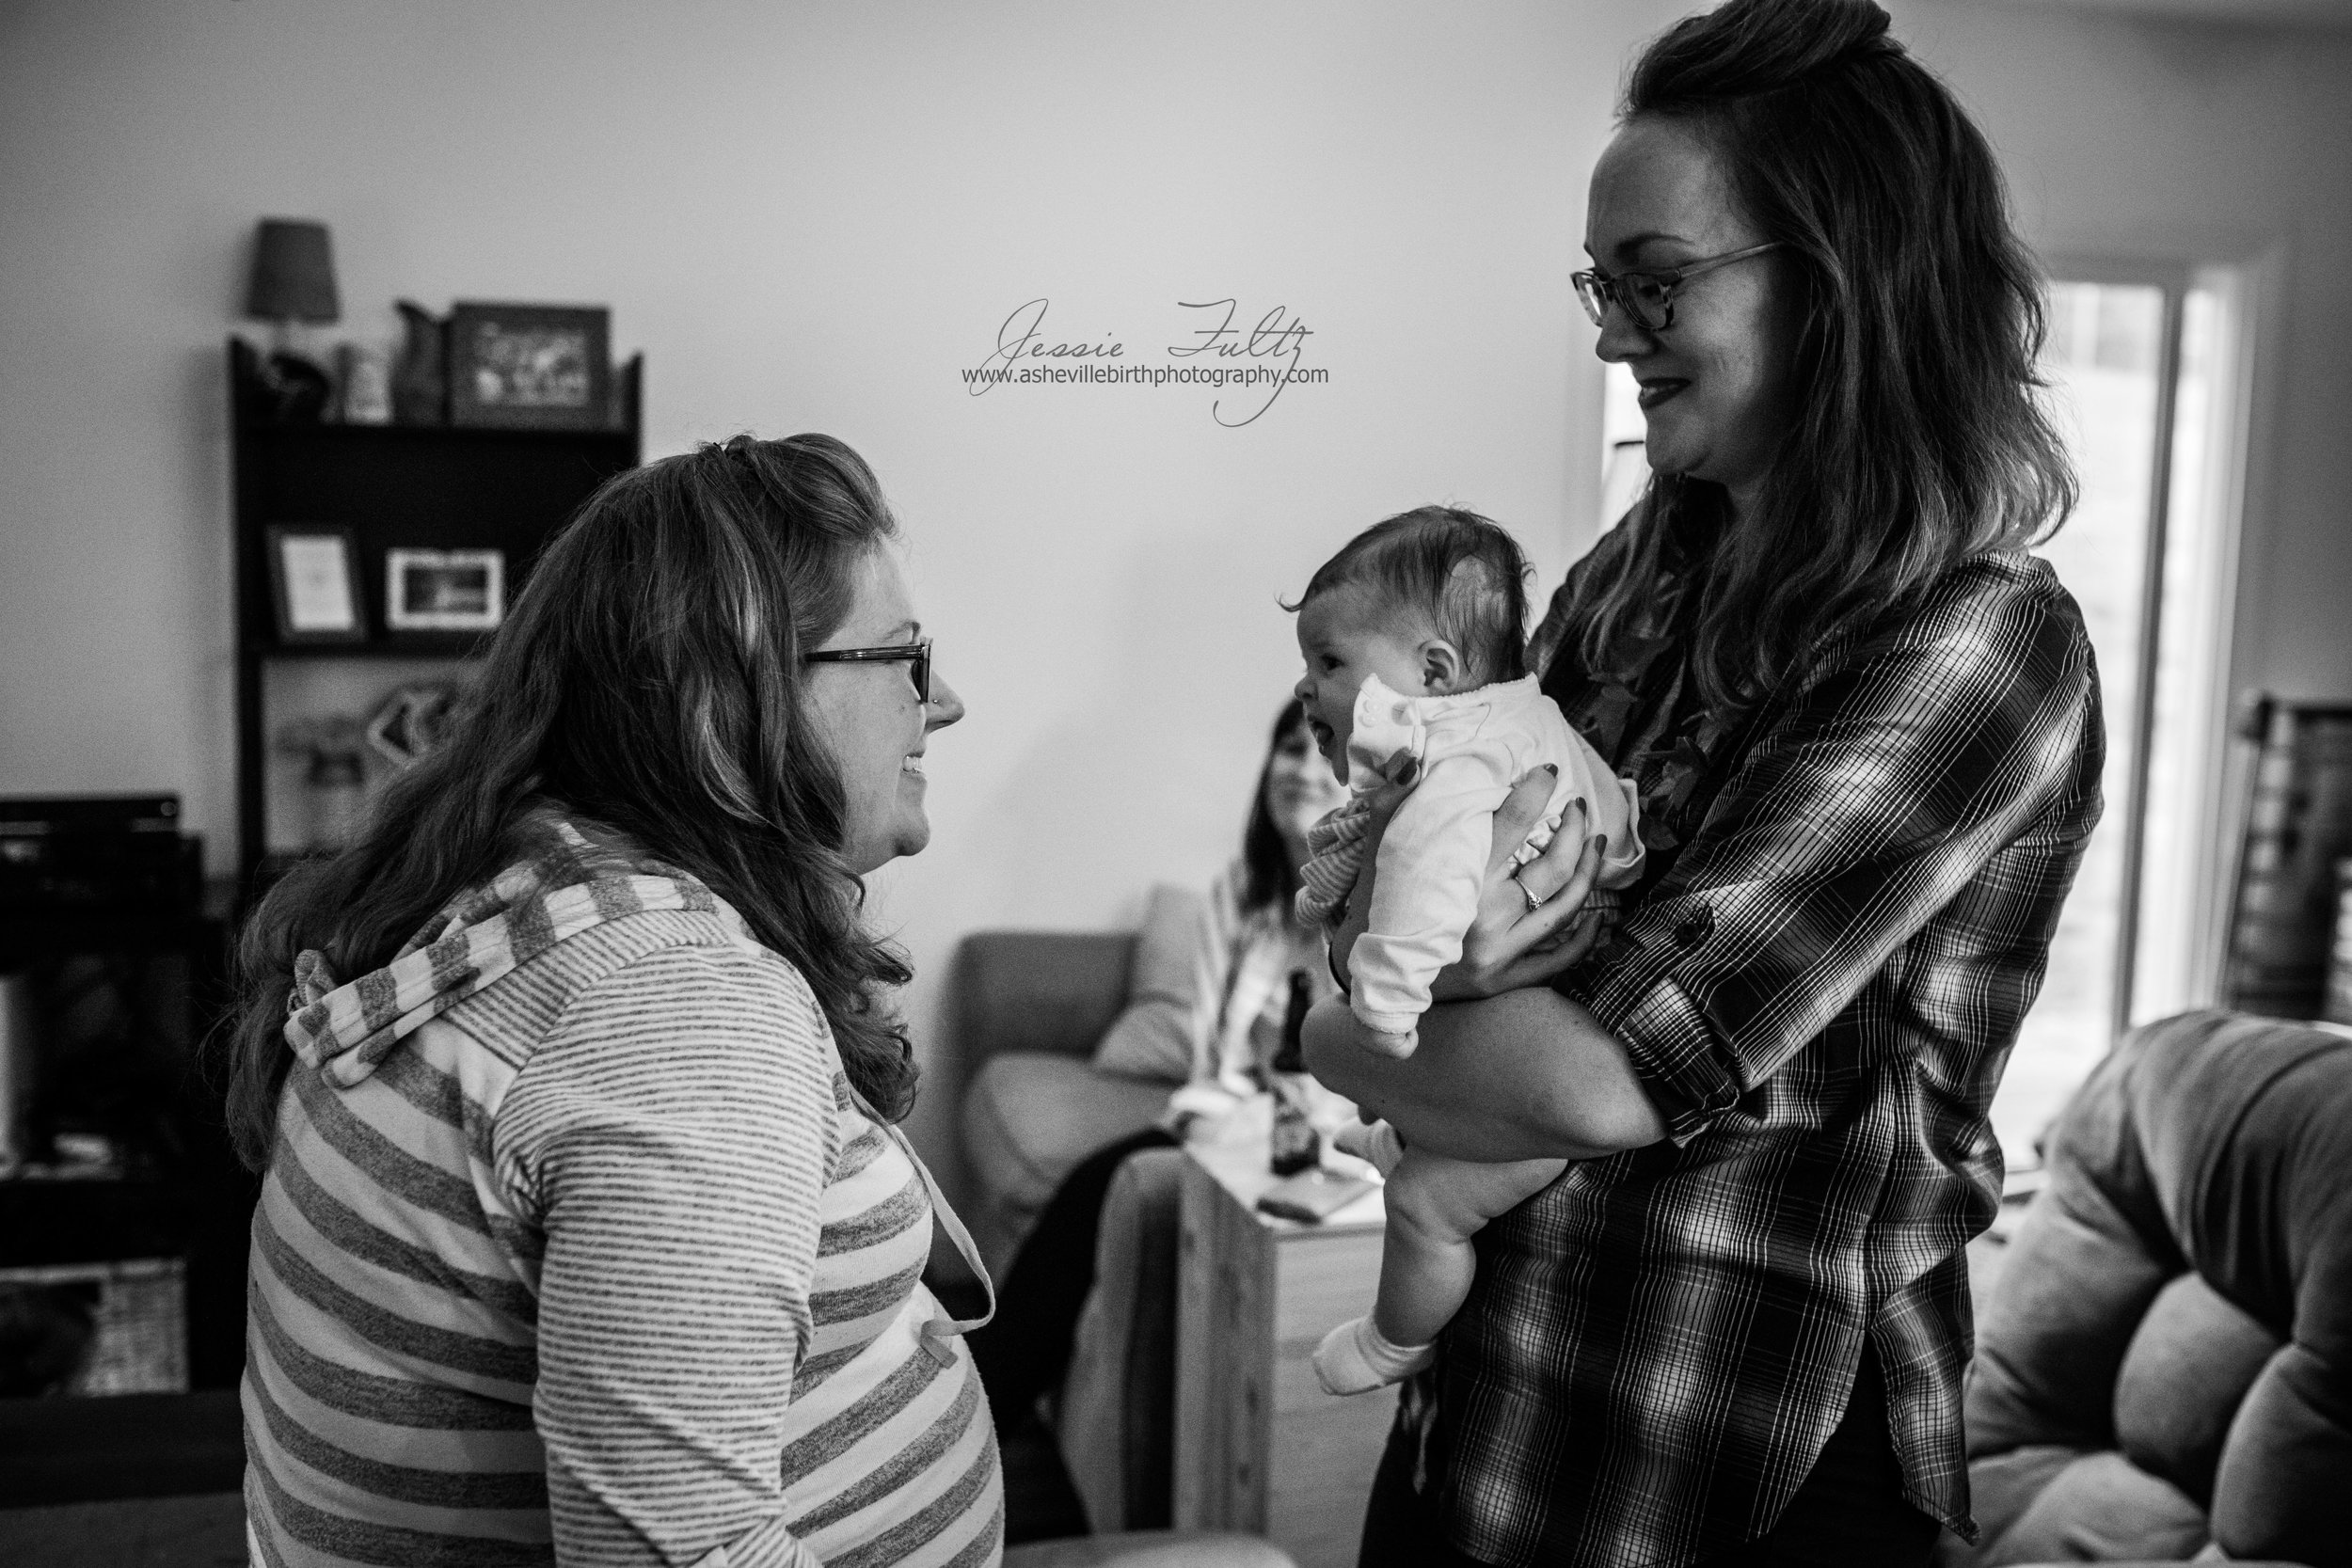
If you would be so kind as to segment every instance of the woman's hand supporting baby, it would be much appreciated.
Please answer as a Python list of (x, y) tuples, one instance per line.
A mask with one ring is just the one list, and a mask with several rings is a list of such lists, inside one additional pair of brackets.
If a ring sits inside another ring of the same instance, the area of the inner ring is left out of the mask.
[[(1510, 859), (1539, 820), (1552, 783), (1540, 769), (1518, 783), (1496, 813), (1493, 844), (1478, 914), (1465, 936), (1463, 958), (1440, 975), (1433, 993), (1443, 1003), (1423, 1015), (1420, 1051), (1401, 1061), (1361, 1049), (1356, 1021), (1343, 1000), (1322, 1004), (1310, 1014), (1304, 1037), (1311, 1069), (1322, 1083), (1394, 1123), (1408, 1144), (1456, 1158), (1482, 1161), (1597, 1157), (1656, 1142), (1666, 1129), (1613, 1035), (1546, 983), (1584, 958), (1601, 937), (1601, 921), (1582, 910), (1606, 850), (1601, 839), (1586, 835), (1584, 814), (1572, 806), (1546, 852), (1512, 876)], [(1334, 969), (1344, 974), (1347, 953), (1363, 929), (1379, 836), (1406, 789), (1399, 786), (1389, 799), (1376, 800), (1363, 877), (1331, 942)]]
[[(1607, 840), (1587, 836), (1588, 809), (1581, 800), (1571, 803), (1545, 853), (1512, 875), (1510, 860), (1540, 822), (1556, 773), (1547, 767), (1520, 778), (1495, 815), (1490, 854), (1478, 913), (1464, 936), (1462, 958), (1441, 973), (1432, 990), (1437, 1001), (1471, 1001), (1546, 983), (1587, 956), (1602, 933), (1601, 920), (1582, 911), (1606, 853)], [(1343, 977), (1354, 942), (1367, 927), (1380, 842), (1391, 819), (1412, 787), (1409, 781), (1375, 793), (1359, 882), (1348, 901), (1347, 913), (1330, 939), (1334, 973)]]

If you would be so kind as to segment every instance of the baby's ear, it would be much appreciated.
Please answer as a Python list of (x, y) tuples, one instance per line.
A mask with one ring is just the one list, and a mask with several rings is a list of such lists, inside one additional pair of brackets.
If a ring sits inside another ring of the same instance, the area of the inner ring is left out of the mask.
[(1432, 695), (1453, 694), (1465, 688), (1466, 663), (1457, 649), (1444, 639), (1433, 638), (1422, 643), (1418, 651), (1421, 658), (1420, 673), (1427, 692)]

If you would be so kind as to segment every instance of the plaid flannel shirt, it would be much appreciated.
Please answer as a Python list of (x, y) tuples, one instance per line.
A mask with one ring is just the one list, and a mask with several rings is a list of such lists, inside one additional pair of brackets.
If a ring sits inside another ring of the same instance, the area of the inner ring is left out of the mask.
[[(1633, 682), (1590, 679), (1570, 654), (1551, 658), (1545, 684), (1570, 719), (1641, 791), (1653, 862), (1612, 940), (1563, 985), (1620, 1037), (1670, 1127), (1665, 1142), (1581, 1165), (1481, 1234), (1475, 1291), (1444, 1338), (1440, 1368), (1406, 1408), (1424, 1434), (1423, 1466), (1454, 1545), (1494, 1564), (1680, 1565), (1756, 1537), (1773, 1525), (1841, 1418), (1867, 1338), (1883, 1366), (1906, 1497), (1921, 1510), (1970, 1534), (1960, 1386), (1974, 1335), (1963, 1249), (1997, 1209), (2002, 1164), (1987, 1114), (2099, 805), (2104, 746), (2095, 667), (2078, 610), (2044, 562), (2009, 555), (1968, 562), (1877, 626), (1827, 651), (1803, 686), (1733, 734), (1713, 726), (1692, 693), (1672, 628), (1629, 640), (1625, 665), (1651, 667)], [(1562, 642), (1565, 587), (1536, 643), (1539, 657)]]

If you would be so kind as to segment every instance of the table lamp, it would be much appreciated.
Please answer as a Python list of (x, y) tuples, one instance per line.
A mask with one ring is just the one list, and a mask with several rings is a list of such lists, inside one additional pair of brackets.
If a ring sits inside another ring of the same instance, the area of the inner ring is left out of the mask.
[(279, 420), (316, 419), (326, 402), (331, 385), (325, 369), (295, 350), (297, 325), (335, 323), (341, 315), (327, 226), (312, 220), (264, 218), (259, 222), (245, 315), (273, 325), (272, 350), (261, 368)]

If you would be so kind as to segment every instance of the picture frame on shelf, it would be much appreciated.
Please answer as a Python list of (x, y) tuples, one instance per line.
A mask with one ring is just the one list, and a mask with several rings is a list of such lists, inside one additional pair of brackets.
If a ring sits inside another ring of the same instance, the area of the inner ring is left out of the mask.
[(348, 529), (292, 524), (267, 527), (265, 544), (276, 640), (286, 644), (357, 642), (366, 639), (353, 536)]
[(504, 552), (495, 549), (391, 548), (386, 554), (386, 626), (392, 632), (487, 632), (501, 624), (505, 607)]
[(451, 424), (471, 428), (590, 430), (606, 429), (611, 421), (610, 310), (601, 307), (457, 302), (448, 325), (448, 378)]

